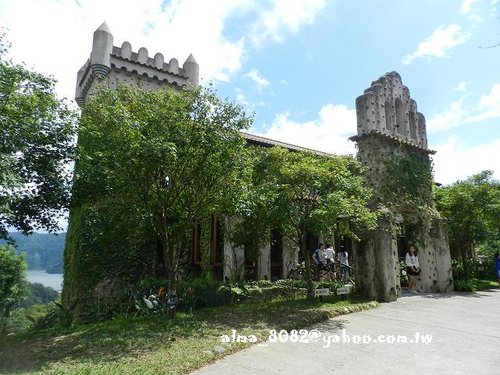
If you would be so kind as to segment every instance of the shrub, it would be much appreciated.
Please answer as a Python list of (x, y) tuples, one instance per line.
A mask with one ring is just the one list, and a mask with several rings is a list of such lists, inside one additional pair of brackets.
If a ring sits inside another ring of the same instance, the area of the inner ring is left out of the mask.
[(408, 274), (407, 276), (406, 266), (406, 262), (403, 260), (402, 259), (399, 263), (400, 273), (400, 282), (402, 287), (406, 287), (409, 285)]
[(193, 279), (180, 282), (178, 288), (178, 293), (180, 297), (181, 306), (187, 309), (190, 309), (195, 307), (209, 307), (227, 305), (232, 302), (232, 293), (230, 287), (220, 282), (210, 281), (200, 278), (193, 278)]
[(52, 302), (56, 301), (59, 297), (59, 293), (51, 287), (46, 287), (39, 283), (28, 283), (28, 296), (17, 304), (21, 307), (28, 307), (32, 305), (43, 305)]
[(469, 279), (470, 280), (457, 279), (455, 280), (454, 281), (454, 287), (455, 291), (472, 292), (477, 290), (477, 288), (473, 280)]

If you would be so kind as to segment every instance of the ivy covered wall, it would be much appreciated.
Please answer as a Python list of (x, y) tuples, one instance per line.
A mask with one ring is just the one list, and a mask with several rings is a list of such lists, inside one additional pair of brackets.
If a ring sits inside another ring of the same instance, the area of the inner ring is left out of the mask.
[(432, 196), (433, 181), (432, 162), (429, 153), (406, 142), (379, 134), (371, 134), (358, 138), (358, 157), (366, 167), (366, 182), (375, 192), (370, 204), (371, 208), (380, 210), (382, 215), (377, 229), (366, 233), (361, 244), (357, 248), (355, 255), (361, 289), (370, 297), (385, 301), (393, 301), (401, 294), (400, 261), (406, 252), (408, 244), (415, 244), (418, 249), (422, 273), (418, 280), (417, 288), (421, 291), (447, 291), (452, 289), (451, 266), (447, 235), (433, 201)]
[(108, 316), (117, 309), (126, 308), (130, 292), (142, 277), (153, 274), (155, 257), (155, 241), (147, 240), (148, 236), (138, 236), (135, 228), (131, 228), (99, 209), (98, 205), (85, 204), (78, 207), (74, 207), (71, 211), (64, 257), (65, 265), (63, 300), (66, 306), (71, 306), (76, 302), (74, 314), (77, 321), (84, 322)]

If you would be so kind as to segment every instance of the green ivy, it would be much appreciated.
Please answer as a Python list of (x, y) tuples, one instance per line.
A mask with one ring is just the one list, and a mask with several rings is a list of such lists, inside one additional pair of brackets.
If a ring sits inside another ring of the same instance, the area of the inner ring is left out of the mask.
[(374, 191), (374, 197), (371, 204), (373, 208), (381, 211), (391, 222), (395, 231), (394, 235), (404, 232), (406, 237), (410, 242), (417, 243), (421, 246), (425, 246), (426, 238), (434, 222), (439, 216), (433, 200), (433, 163), (429, 155), (408, 145), (403, 142), (395, 143), (391, 140), (386, 140), (378, 138), (366, 138), (358, 142), (359, 157), (367, 166), (365, 173), (367, 182)]

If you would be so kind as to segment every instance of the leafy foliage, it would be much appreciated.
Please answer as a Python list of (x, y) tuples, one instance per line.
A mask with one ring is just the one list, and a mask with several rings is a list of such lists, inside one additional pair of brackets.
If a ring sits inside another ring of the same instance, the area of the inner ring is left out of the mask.
[[(239, 131), (249, 126), (251, 119), (246, 116), (238, 105), (221, 99), (211, 89), (146, 91), (123, 85), (113, 90), (101, 88), (88, 100), (84, 108), (80, 126), (78, 153), (74, 186), (74, 208), (71, 213), (67, 257), (68, 273), (65, 277), (77, 295), (79, 291), (85, 294), (107, 276), (96, 268), (103, 259), (97, 248), (110, 254), (106, 261), (117, 265), (111, 272), (118, 278), (138, 279), (142, 271), (130, 269), (139, 265), (146, 272), (157, 248), (161, 250), (163, 261), (170, 279), (169, 292), (174, 295), (182, 260), (189, 256), (193, 219), (208, 220), (213, 213), (226, 214), (234, 212), (249, 169), (246, 157), (245, 141)], [(76, 279), (89, 277), (82, 274), (82, 262), (92, 268), (93, 275), (87, 286), (83, 286)]]
[(23, 65), (13, 63), (5, 56), (9, 48), (2, 33), (0, 37), (0, 131), (2, 135), (0, 141), (0, 238), (7, 238), (7, 228), (12, 227), (28, 234), (35, 229), (58, 230), (58, 219), (62, 214), (61, 210), (69, 206), (69, 198), (70, 174), (68, 164), (72, 160), (76, 114), (65, 101), (59, 100), (54, 92), (55, 79), (28, 69)]
[(383, 192), (386, 201), (401, 206), (406, 205), (410, 206), (412, 205), (423, 206), (432, 201), (432, 185), (433, 181), (432, 168), (432, 163), (430, 159), (426, 154), (412, 150), (406, 150), (406, 153), (401, 155), (387, 163), (387, 173), (392, 177), (385, 182)]
[(51, 287), (47, 287), (39, 283), (28, 283), (27, 292), (26, 298), (20, 301), (17, 305), (21, 307), (28, 307), (32, 305), (41, 304), (47, 304), (56, 301), (59, 297), (59, 293)]
[(463, 181), (458, 181), (451, 185), (441, 187), (435, 191), (436, 205), (444, 220), (449, 234), (452, 257), (456, 259), (471, 259), (474, 254), (474, 247), (482, 243), (488, 243), (492, 245), (500, 239), (500, 182), (492, 179), (492, 171), (484, 171)]
[[(252, 191), (243, 211), (243, 232), (263, 240), (271, 228), (276, 228), (299, 248), (306, 263), (306, 275), (309, 297), (313, 297), (313, 288), (310, 264), (311, 260), (306, 248), (307, 233), (328, 235), (337, 224), (339, 217), (347, 217), (357, 231), (374, 226), (377, 215), (366, 207), (371, 193), (364, 186), (361, 174), (361, 164), (349, 157), (328, 157), (305, 152), (294, 152), (278, 147), (273, 148), (256, 151), (256, 165), (254, 170)], [(341, 234), (357, 239), (355, 231), (346, 227)]]
[(26, 264), (23, 257), (16, 255), (13, 247), (9, 245), (0, 245), (0, 335), (4, 334), (6, 327), (6, 319), (9, 317), (11, 309), (26, 293), (26, 282), (25, 278)]
[[(8, 234), (15, 244), (17, 254), (25, 253), (28, 269), (41, 270), (45, 270), (50, 273), (62, 273), (63, 269), (63, 253), (66, 234), (64, 233), (58, 233), (57, 235), (44, 233), (33, 233), (27, 236), (20, 232), (9, 232)], [(0, 239), (0, 243), (5, 242)]]

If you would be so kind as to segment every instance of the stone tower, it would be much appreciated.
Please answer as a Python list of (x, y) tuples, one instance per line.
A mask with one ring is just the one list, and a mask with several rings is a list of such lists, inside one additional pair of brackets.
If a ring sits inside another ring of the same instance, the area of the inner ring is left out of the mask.
[(91, 56), (77, 73), (77, 80), (75, 97), (78, 104), (82, 105), (87, 95), (91, 93), (98, 81), (104, 81), (108, 87), (112, 88), (121, 83), (127, 83), (143, 89), (156, 89), (167, 86), (179, 88), (190, 85), (194, 87), (199, 86), (199, 67), (193, 55), (189, 56), (180, 68), (177, 59), (171, 58), (169, 62), (165, 63), (163, 54), (157, 52), (153, 58), (149, 57), (148, 50), (142, 46), (137, 52), (133, 52), (130, 43), (125, 41), (120, 47), (113, 46), (113, 37), (106, 21), (94, 32)]
[(424, 292), (452, 290), (451, 262), (447, 235), (432, 200), (432, 187), (433, 183), (431, 155), (436, 152), (428, 149), (425, 118), (417, 109), (417, 104), (410, 96), (408, 88), (403, 85), (400, 75), (396, 72), (389, 72), (373, 82), (356, 101), (357, 121), (357, 135), (351, 138), (358, 145), (358, 158), (366, 167), (366, 182), (375, 191), (370, 205), (382, 211), (377, 229), (366, 233), (354, 254), (356, 261), (360, 289), (369, 297), (384, 301), (394, 301), (401, 293), (400, 264), (409, 243), (415, 244), (419, 250), (419, 257), (422, 273), (418, 280), (417, 288)]
[[(76, 194), (74, 189), (70, 212), (64, 259), (64, 283), (62, 298), (66, 306), (75, 306), (75, 319), (79, 321), (95, 320), (99, 316), (109, 314), (114, 306), (127, 303), (124, 292), (129, 285), (135, 285), (139, 276), (154, 263), (156, 242), (133, 234), (133, 230), (122, 228), (123, 224), (118, 218), (110, 219), (100, 210), (98, 199), (89, 198), (92, 192)], [(167, 64), (162, 53), (156, 53), (151, 59), (146, 48), (142, 47), (137, 52), (133, 52), (130, 43), (125, 42), (119, 47), (113, 46), (113, 36), (105, 22), (94, 32), (91, 56), (78, 72), (75, 98), (80, 107), (96, 88), (99, 82), (112, 89), (122, 82), (147, 90), (154, 90), (164, 87), (179, 89), (183, 87), (197, 87), (199, 83), (199, 66), (191, 54), (181, 67), (174, 57)], [(78, 139), (79, 145), (83, 150), (88, 146), (88, 142), (80, 135)], [(75, 176), (78, 175), (79, 165), (77, 160), (75, 167)], [(79, 182), (75, 179), (74, 186)]]

